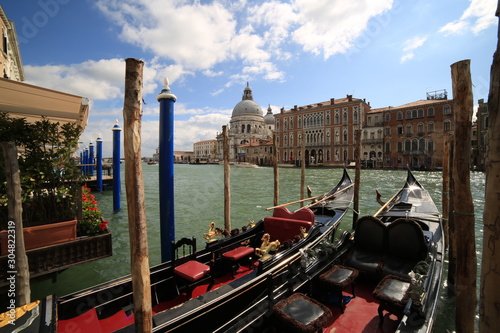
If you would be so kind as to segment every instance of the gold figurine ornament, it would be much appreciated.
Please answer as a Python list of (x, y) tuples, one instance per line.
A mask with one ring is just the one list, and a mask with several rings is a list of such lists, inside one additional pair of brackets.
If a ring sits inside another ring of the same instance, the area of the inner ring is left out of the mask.
[(270, 234), (266, 233), (265, 233), (262, 238), (262, 243), (260, 247), (255, 249), (255, 253), (260, 259), (264, 260), (268, 259), (270, 256), (269, 252), (277, 251), (280, 245), (279, 239), (275, 241), (271, 242), (270, 239)]

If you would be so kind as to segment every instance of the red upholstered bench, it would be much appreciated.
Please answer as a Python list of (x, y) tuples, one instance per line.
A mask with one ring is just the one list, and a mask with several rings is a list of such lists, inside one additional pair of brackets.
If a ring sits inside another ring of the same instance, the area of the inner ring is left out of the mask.
[(234, 278), (241, 261), (252, 255), (254, 253), (254, 249), (251, 247), (246, 246), (242, 246), (227, 252), (223, 253), (222, 256), (223, 258), (233, 262), (232, 269), (232, 274), (233, 278)]
[(293, 239), (296, 235), (300, 235), (300, 228), (303, 227), (308, 231), (314, 224), (314, 213), (308, 208), (304, 208), (292, 213), (285, 207), (279, 207), (274, 210), (272, 217), (264, 217), (264, 232), (269, 233), (271, 237), (271, 241), (278, 240), (282, 243), (288, 240)]
[(192, 282), (196, 281), (210, 273), (210, 266), (204, 264), (195, 260), (191, 260), (179, 266), (175, 267), (174, 272), (177, 276)]

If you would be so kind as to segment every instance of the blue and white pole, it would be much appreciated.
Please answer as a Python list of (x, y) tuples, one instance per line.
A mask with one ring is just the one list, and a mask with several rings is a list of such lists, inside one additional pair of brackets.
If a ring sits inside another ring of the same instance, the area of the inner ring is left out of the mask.
[(91, 142), (90, 141), (89, 148), (89, 170), (89, 175), (92, 176), (94, 175), (95, 156), (94, 151), (94, 144)]
[(117, 119), (113, 128), (112, 127), (113, 135), (113, 207), (115, 211), (120, 210), (121, 208), (120, 196), (121, 190), (121, 185), (120, 162), (120, 135), (121, 129), (118, 123)]
[(168, 79), (164, 78), (164, 86), (157, 98), (160, 104), (159, 127), (159, 189), (160, 211), (161, 254), (162, 263), (172, 259), (172, 243), (175, 239), (174, 202), (174, 140), (173, 136), (174, 130), (174, 104), (176, 100), (176, 96), (170, 92)]
[(103, 171), (102, 164), (102, 140), (100, 133), (99, 136), (96, 140), (96, 173), (97, 191), (100, 191), (99, 192), (103, 190), (103, 186), (102, 171)]

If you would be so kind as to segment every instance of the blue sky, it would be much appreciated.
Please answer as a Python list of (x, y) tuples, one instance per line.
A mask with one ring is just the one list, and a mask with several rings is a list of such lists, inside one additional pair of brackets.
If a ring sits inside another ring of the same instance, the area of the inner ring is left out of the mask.
[(254, 99), (265, 111), (270, 104), (276, 114), (281, 107), (289, 108), (344, 97), (348, 94), (365, 99), (374, 108), (399, 105), (427, 98), (425, 92), (446, 89), (452, 98), (450, 64), (465, 59), (470, 59), (475, 101), (488, 97), (490, 68), (497, 41), (498, 20), (495, 16), (496, 0), (349, 0), (281, 0), (263, 1), (241, 0), (21, 0), (0, 0), (7, 17), (15, 23), (27, 83), (87, 97), (91, 100), (89, 123), (81, 139), (86, 144), (94, 141), (100, 133), (104, 140), (104, 156), (111, 156), (112, 128), (116, 119), (123, 125), (124, 58), (138, 58), (144, 61), (144, 100), (142, 124), (142, 156), (152, 156), (158, 144), (158, 103), (155, 96), (161, 91), (164, 76), (169, 78), (171, 91), (178, 97), (175, 106), (175, 150), (192, 150), (192, 142), (214, 138), (223, 125), (228, 124), (233, 107), (239, 102), (247, 81), (253, 91)]

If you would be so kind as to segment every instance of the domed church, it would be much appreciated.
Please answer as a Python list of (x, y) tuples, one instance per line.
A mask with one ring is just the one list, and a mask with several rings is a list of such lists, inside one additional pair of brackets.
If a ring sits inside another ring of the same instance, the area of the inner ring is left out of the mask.
[[(272, 135), (274, 128), (274, 117), (269, 105), (267, 113), (264, 117), (262, 109), (253, 99), (252, 91), (248, 83), (243, 92), (242, 99), (233, 109), (228, 132), (230, 151), (229, 156), (230, 161), (246, 161), (245, 157), (245, 153), (243, 149), (239, 149), (241, 146), (266, 140), (268, 141), (272, 140)], [(220, 161), (223, 159), (222, 133), (217, 134), (218, 148), (217, 154)]]

